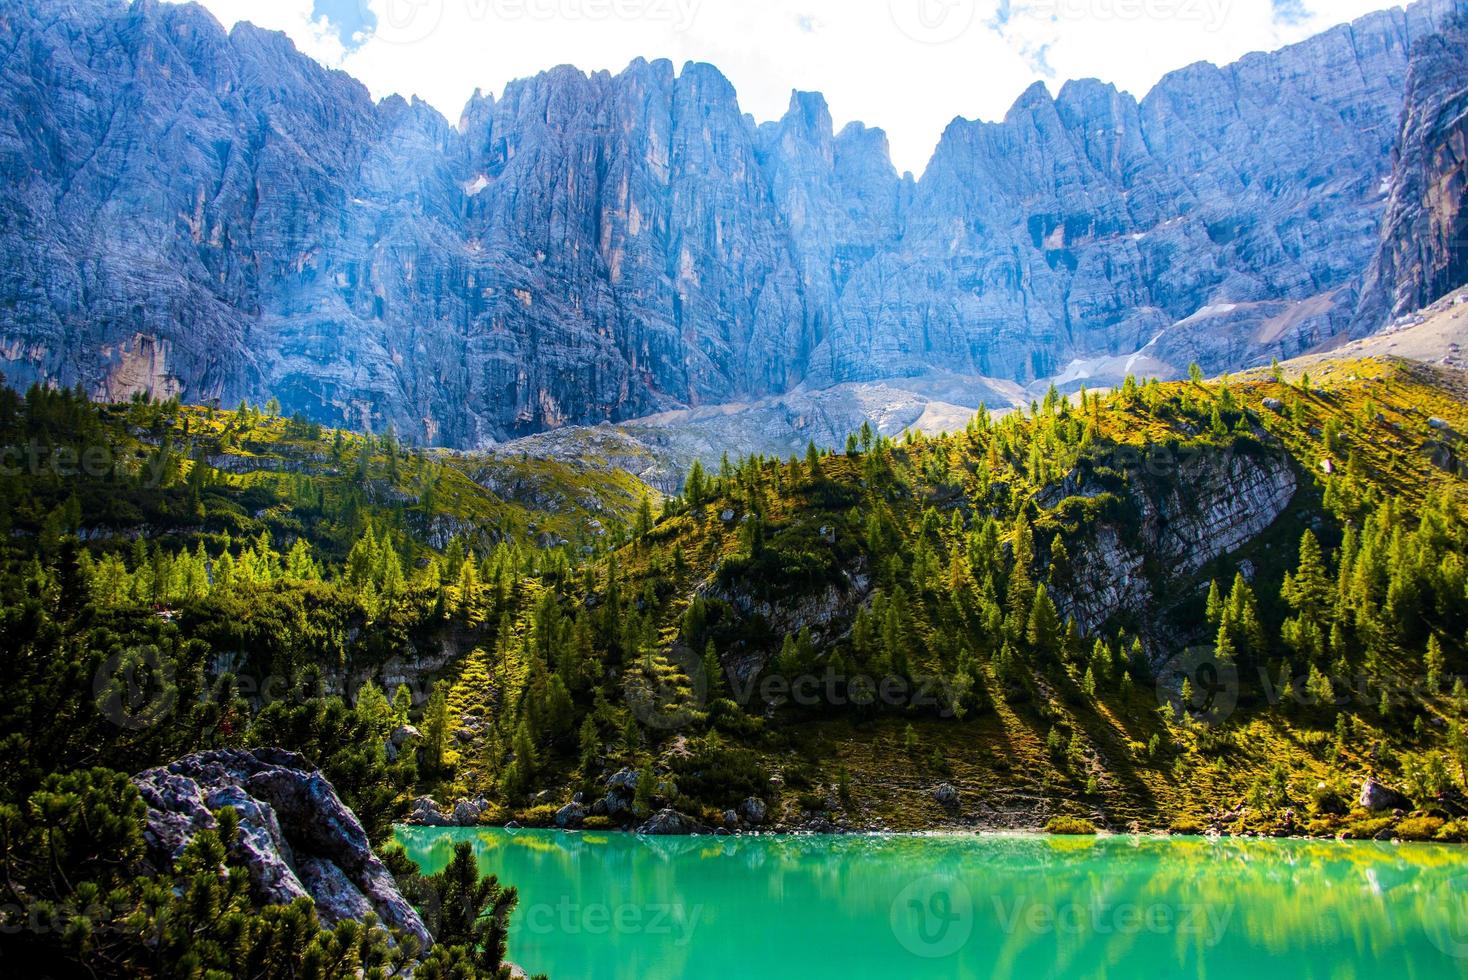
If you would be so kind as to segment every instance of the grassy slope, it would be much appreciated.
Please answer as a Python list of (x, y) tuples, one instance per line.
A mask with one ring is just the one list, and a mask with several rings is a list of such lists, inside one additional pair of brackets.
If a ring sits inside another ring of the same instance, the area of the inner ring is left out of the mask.
[[(147, 474), (156, 464), (157, 448), (167, 439), (183, 471), (197, 458), (208, 462), (219, 509), (239, 512), (237, 536), (268, 527), (279, 536), (308, 531), (313, 539), (337, 539), (342, 529), (327, 522), (310, 526), (310, 511), (338, 512), (347, 496), (361, 495), (372, 518), (398, 523), (426, 550), (459, 532), (484, 547), (498, 540), (582, 543), (625, 526), (643, 497), (656, 493), (626, 473), (606, 473), (585, 465), (482, 455), (402, 451), (395, 467), (379, 441), (368, 443), (360, 436), (261, 415), (246, 423), (237, 413), (185, 406), (165, 413), (118, 404), (102, 408), (108, 450), (124, 467)], [(181, 522), (157, 527), (144, 497), (136, 510), (84, 506), (84, 516), (103, 515), (102, 530), (127, 533), (129, 517), (140, 517), (152, 536), (156, 531), (198, 531)], [(298, 493), (304, 479), (321, 494), (325, 507), (303, 506)], [(138, 424), (140, 411), (150, 415), (145, 425)], [(365, 445), (370, 458), (364, 468), (361, 457)], [(337, 542), (343, 549), (352, 543), (344, 537)]]
[[(1195, 735), (1163, 724), (1155, 692), (1141, 684), (1130, 697), (1105, 693), (1096, 705), (1074, 704), (1059, 690), (1045, 703), (1011, 707), (998, 697), (993, 711), (968, 721), (912, 720), (922, 749), (911, 754), (902, 746), (908, 718), (886, 717), (859, 724), (847, 719), (795, 720), (787, 730), (789, 740), (761, 753), (769, 771), (799, 772), (799, 782), (833, 794), (842, 768), (848, 776), (850, 801), (832, 814), (850, 824), (919, 828), (952, 820), (930, 797), (934, 784), (949, 780), (963, 790), (962, 820), (997, 826), (1037, 826), (1055, 811), (1086, 814), (1114, 826), (1154, 827), (1235, 807), (1252, 785), (1283, 764), (1296, 794), (1337, 773), (1359, 778), (1370, 763), (1356, 755), (1338, 761), (1328, 749), (1333, 713), (1252, 711), (1234, 719), (1224, 745), (1202, 745)], [(1276, 589), (1305, 527), (1331, 524), (1321, 508), (1323, 446), (1318, 432), (1331, 418), (1340, 424), (1369, 481), (1412, 507), (1446, 488), (1463, 500), (1468, 483), (1434, 463), (1432, 450), (1457, 439), (1429, 426), (1429, 418), (1445, 419), (1456, 432), (1468, 431), (1465, 385), (1457, 374), (1405, 362), (1369, 361), (1328, 364), (1313, 369), (1308, 390), (1255, 374), (1232, 380), (1232, 391), (1276, 445), (1286, 450), (1303, 482), (1293, 505), (1274, 527), (1215, 569), (1227, 584), (1236, 558), (1255, 559), (1265, 591)], [(633, 581), (667, 575), (674, 546), (682, 550), (688, 568), (678, 578), (664, 626), (670, 631), (688, 598), (711, 587), (720, 564), (738, 554), (737, 521), (725, 522), (717, 515), (740, 504), (725, 500), (659, 525), (651, 547), (630, 547), (621, 557)], [(879, 502), (863, 489), (857, 461), (830, 456), (821, 465), (840, 490), (834, 506), (799, 492), (773, 499), (768, 518), (774, 540), (809, 542), (822, 526), (836, 526), (839, 542), (858, 532), (847, 512), (887, 506), (910, 531), (925, 504), (943, 505), (946, 489), (917, 478), (908, 494)], [(1135, 445), (1196, 436), (1189, 425), (1146, 410), (1112, 408), (1101, 419), (1104, 436), (1120, 444)], [(1058, 765), (1045, 748), (1045, 734), (1056, 721), (1084, 730), (1094, 753), (1083, 768)], [(933, 457), (955, 455), (952, 445), (930, 441), (899, 451), (917, 472)], [(1379, 728), (1363, 717), (1366, 740), (1406, 751), (1418, 747), (1410, 735)], [(1006, 475), (1028, 496), (1041, 489), (1013, 470)], [(1262, 408), (1270, 397), (1301, 406), (1283, 414)], [(835, 559), (849, 570), (858, 556), (838, 544)], [(1161, 737), (1163, 749), (1154, 759), (1141, 749), (1154, 734)], [(1088, 774), (1097, 776), (1100, 792), (1089, 796), (1083, 788)], [(798, 809), (786, 794), (786, 818), (798, 817)], [(1186, 589), (1182, 599), (1206, 583), (1206, 574)], [(985, 679), (992, 695), (998, 687), (992, 675)], [(1444, 715), (1444, 705), (1432, 705), (1431, 714)], [(944, 762), (929, 758), (936, 746)]]
[[(788, 788), (776, 803), (787, 820), (801, 818), (801, 797), (835, 797), (831, 817), (848, 824), (919, 828), (955, 820), (930, 799), (934, 784), (950, 780), (963, 792), (959, 823), (1035, 827), (1055, 812), (1086, 814), (1114, 826), (1154, 826), (1235, 806), (1252, 785), (1283, 764), (1297, 793), (1336, 772), (1358, 778), (1371, 764), (1357, 753), (1338, 761), (1329, 747), (1333, 714), (1249, 709), (1236, 716), (1222, 741), (1164, 724), (1148, 682), (1126, 695), (1112, 687), (1094, 701), (1079, 696), (1074, 669), (1042, 678), (1037, 697), (1010, 703), (990, 666), (979, 680), (992, 707), (962, 722), (921, 717), (772, 713), (762, 733), (730, 738), (755, 750), (765, 772), (784, 774)], [(121, 536), (138, 531), (175, 540), (231, 534), (237, 539), (269, 530), (279, 543), (301, 534), (338, 559), (352, 545), (337, 504), (359, 496), (374, 519), (403, 528), (424, 552), (454, 533), (486, 545), (501, 538), (586, 544), (596, 536), (593, 520), (611, 531), (629, 520), (647, 489), (623, 473), (604, 474), (584, 461), (555, 462), (439, 453), (400, 456), (395, 466), (376, 440), (363, 467), (364, 440), (289, 422), (190, 408), (160, 414), (137, 405), (104, 408), (105, 440), (122, 467), (139, 472), (158, 463), (160, 443), (171, 439), (178, 467), (186, 475), (189, 458), (207, 459), (213, 469), (203, 522), (158, 510), (177, 503), (177, 492), (113, 500), (104, 481), (30, 479), (7, 516), (14, 529), (34, 531), (68, 494), (80, 492), (84, 526)], [(626, 595), (652, 589), (658, 646), (645, 669), (670, 680), (680, 699), (698, 700), (669, 658), (683, 612), (697, 593), (747, 599), (777, 622), (800, 618), (793, 608), (834, 582), (835, 612), (816, 638), (823, 649), (840, 643), (866, 591), (843, 584), (877, 574), (861, 539), (868, 515), (885, 514), (901, 540), (892, 550), (910, 556), (924, 511), (1011, 514), (1070, 470), (1073, 452), (1048, 446), (1046, 473), (1029, 473), (1023, 449), (1038, 423), (1021, 420), (1013, 455), (974, 452), (962, 436), (894, 448), (891, 477), (872, 482), (861, 458), (825, 457), (821, 483), (790, 482), (764, 499), (770, 549), (773, 553), (812, 556), (813, 565), (770, 565), (720, 577), (720, 568), (740, 567), (743, 499), (720, 499), (662, 521), (647, 538), (618, 552)], [(1169, 629), (1199, 615), (1198, 587), (1210, 576), (1229, 581), (1236, 558), (1255, 563), (1261, 602), (1271, 602), (1305, 527), (1319, 526), (1328, 545), (1333, 522), (1322, 510), (1321, 430), (1334, 420), (1368, 483), (1400, 498), (1409, 512), (1444, 489), (1462, 499), (1468, 486), (1455, 470), (1458, 432), (1468, 431), (1468, 397), (1459, 374), (1401, 362), (1367, 361), (1311, 365), (1310, 386), (1277, 383), (1260, 372), (1233, 380), (1231, 390), (1269, 451), (1287, 453), (1303, 484), (1293, 504), (1275, 526), (1189, 583), (1171, 583), (1156, 614)], [(1197, 419), (1219, 390), (1179, 384), (1161, 388), (1158, 409), (1110, 404), (1096, 419), (1100, 441), (1127, 445), (1208, 439)], [(477, 651), (451, 670), (450, 727), (517, 701), (526, 666)], [(784, 638), (768, 620), (758, 615), (718, 623), (714, 633), (727, 666), (757, 669)], [(472, 739), (451, 752), (460, 769), (446, 789), (456, 793), (491, 789)], [(1424, 748), (1402, 725), (1387, 731), (1363, 711), (1358, 745), (1379, 742), (1394, 752)], [(1034, 521), (1042, 548), (1056, 528), (1101, 520), (1095, 509), (1064, 504), (1066, 518), (1044, 511)], [(1056, 726), (1083, 734), (1087, 749), (1082, 763), (1053, 759), (1045, 735)], [(540, 784), (562, 792), (577, 784), (569, 751), (552, 756)], [(665, 760), (683, 735), (672, 731), (650, 747)], [(1450, 672), (1464, 672), (1461, 644), (1452, 644)], [(1273, 397), (1289, 404), (1284, 414), (1262, 408)], [(325, 499), (327, 506), (301, 501), (305, 489)], [(1178, 398), (1195, 403), (1191, 412), (1174, 411)], [(910, 723), (920, 747), (904, 747)], [(1449, 707), (1434, 702), (1429, 715), (1444, 717)], [(1154, 756), (1144, 748), (1155, 736), (1162, 747)]]

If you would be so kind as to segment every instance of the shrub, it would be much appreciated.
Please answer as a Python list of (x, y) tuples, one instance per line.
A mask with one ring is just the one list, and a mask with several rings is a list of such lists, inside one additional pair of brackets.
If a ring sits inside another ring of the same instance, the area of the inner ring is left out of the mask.
[(608, 830), (613, 829), (617, 826), (611, 818), (605, 815), (592, 815), (585, 818), (582, 824), (583, 828), (587, 830)]
[(1393, 817), (1381, 817), (1355, 820), (1343, 831), (1341, 836), (1345, 839), (1358, 840), (1368, 840), (1373, 839), (1382, 831), (1391, 827), (1394, 821)]
[(1310, 810), (1317, 815), (1326, 815), (1343, 816), (1349, 814), (1351, 807), (1351, 795), (1349, 789), (1338, 781), (1319, 782), (1311, 794)]
[(1060, 816), (1053, 818), (1046, 824), (1045, 832), (1050, 834), (1072, 836), (1088, 836), (1097, 834), (1097, 828), (1088, 820), (1081, 818)]
[(1402, 820), (1395, 829), (1395, 835), (1405, 841), (1432, 841), (1445, 824), (1445, 820), (1435, 817), (1415, 817)]
[(523, 825), (529, 827), (545, 827), (554, 826), (556, 813), (559, 808), (555, 805), (545, 804), (517, 812), (516, 820)]
[(1468, 842), (1468, 820), (1456, 820), (1444, 824), (1435, 834), (1434, 839), (1439, 842), (1456, 843)]
[(1191, 817), (1182, 817), (1173, 821), (1169, 828), (1169, 834), (1183, 836), (1202, 836), (1206, 832), (1206, 828), (1202, 821)]
[(798, 804), (803, 811), (819, 812), (826, 810), (826, 804), (825, 797), (816, 793), (801, 793), (798, 797)]

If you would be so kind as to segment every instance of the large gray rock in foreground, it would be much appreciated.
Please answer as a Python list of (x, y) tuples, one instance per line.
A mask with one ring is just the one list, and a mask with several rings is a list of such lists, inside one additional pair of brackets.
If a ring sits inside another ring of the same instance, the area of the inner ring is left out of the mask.
[(217, 828), (214, 811), (231, 806), (239, 813), (239, 837), (235, 852), (249, 872), (255, 897), (264, 904), (285, 904), (309, 896), (326, 926), (374, 913), (385, 926), (415, 937), (425, 951), (433, 941), (417, 912), (400, 893), (391, 872), (373, 852), (367, 836), (356, 816), (339, 798), (329, 782), (300, 755), (277, 749), (212, 751), (193, 755), (132, 777), (148, 807), (146, 834), (151, 864), (161, 869), (169, 868), (199, 832)]

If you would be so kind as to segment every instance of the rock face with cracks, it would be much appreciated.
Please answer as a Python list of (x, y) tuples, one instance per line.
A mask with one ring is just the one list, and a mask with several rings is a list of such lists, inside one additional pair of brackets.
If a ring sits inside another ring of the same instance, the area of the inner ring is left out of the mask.
[[(1438, 34), (1468, 0), (1431, 0), (1370, 15), (1278, 52), (1172, 72), (1141, 100), (1093, 79), (1028, 90), (1000, 122), (953, 121), (920, 180), (895, 172), (882, 131), (854, 123), (837, 132), (821, 95), (796, 92), (784, 117), (757, 126), (740, 108), (733, 86), (713, 66), (637, 60), (617, 75), (558, 68), (471, 100), (454, 124), (420, 101), (372, 100), (364, 86), (301, 55), (285, 37), (243, 24), (227, 32), (202, 7), (145, 0), (17, 0), (0, 13), (0, 365), (12, 385), (47, 380), (117, 400), (141, 390), (198, 402), (278, 399), (286, 412), (440, 445), (471, 447), (561, 427), (859, 382), (946, 372), (1013, 383), (1110, 381), (1136, 363), (1165, 374), (1195, 361), (1213, 373), (1290, 357), (1349, 329), (1394, 185), (1409, 205), (1411, 175), (1394, 173), (1414, 46)], [(1451, 164), (1450, 154), (1406, 150), (1400, 160)], [(1415, 257), (1381, 270), (1414, 275)]]
[(348, 919), (361, 921), (371, 912), (386, 927), (414, 937), (425, 951), (433, 940), (417, 912), (401, 894), (392, 875), (373, 851), (360, 823), (323, 775), (297, 754), (276, 749), (206, 751), (139, 774), (133, 778), (148, 808), (146, 834), (150, 861), (159, 868), (170, 867), (199, 832), (217, 828), (214, 812), (230, 806), (239, 814), (239, 835), (234, 852), (248, 870), (255, 898), (266, 904), (287, 904), (305, 896), (311, 898), (323, 923), (329, 926)]

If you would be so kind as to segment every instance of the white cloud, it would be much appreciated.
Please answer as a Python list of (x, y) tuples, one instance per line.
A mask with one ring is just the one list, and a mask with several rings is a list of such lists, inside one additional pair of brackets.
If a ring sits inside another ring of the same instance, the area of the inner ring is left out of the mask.
[[(1275, 0), (803, 0), (793, 5), (786, 0), (329, 0), (199, 0), (228, 26), (243, 18), (288, 33), (307, 54), (359, 77), (376, 96), (419, 95), (454, 121), (473, 90), (498, 93), (508, 81), (560, 64), (617, 72), (635, 57), (707, 61), (719, 67), (737, 87), (743, 108), (761, 121), (782, 115), (795, 88), (824, 92), (838, 126), (855, 119), (888, 130), (898, 168), (921, 172), (943, 129), (954, 117), (997, 119), (1036, 78), (1056, 86), (1067, 78), (1099, 77), (1141, 96), (1166, 72), (1200, 60), (1227, 63), (1252, 50), (1276, 48), (1388, 4), (1385, 0), (1331, 0), (1329, 13), (1307, 15), (1304, 3)], [(312, 13), (317, 10), (360, 24), (376, 22), (370, 34), (353, 38)], [(351, 18), (352, 3), (368, 7)]]

